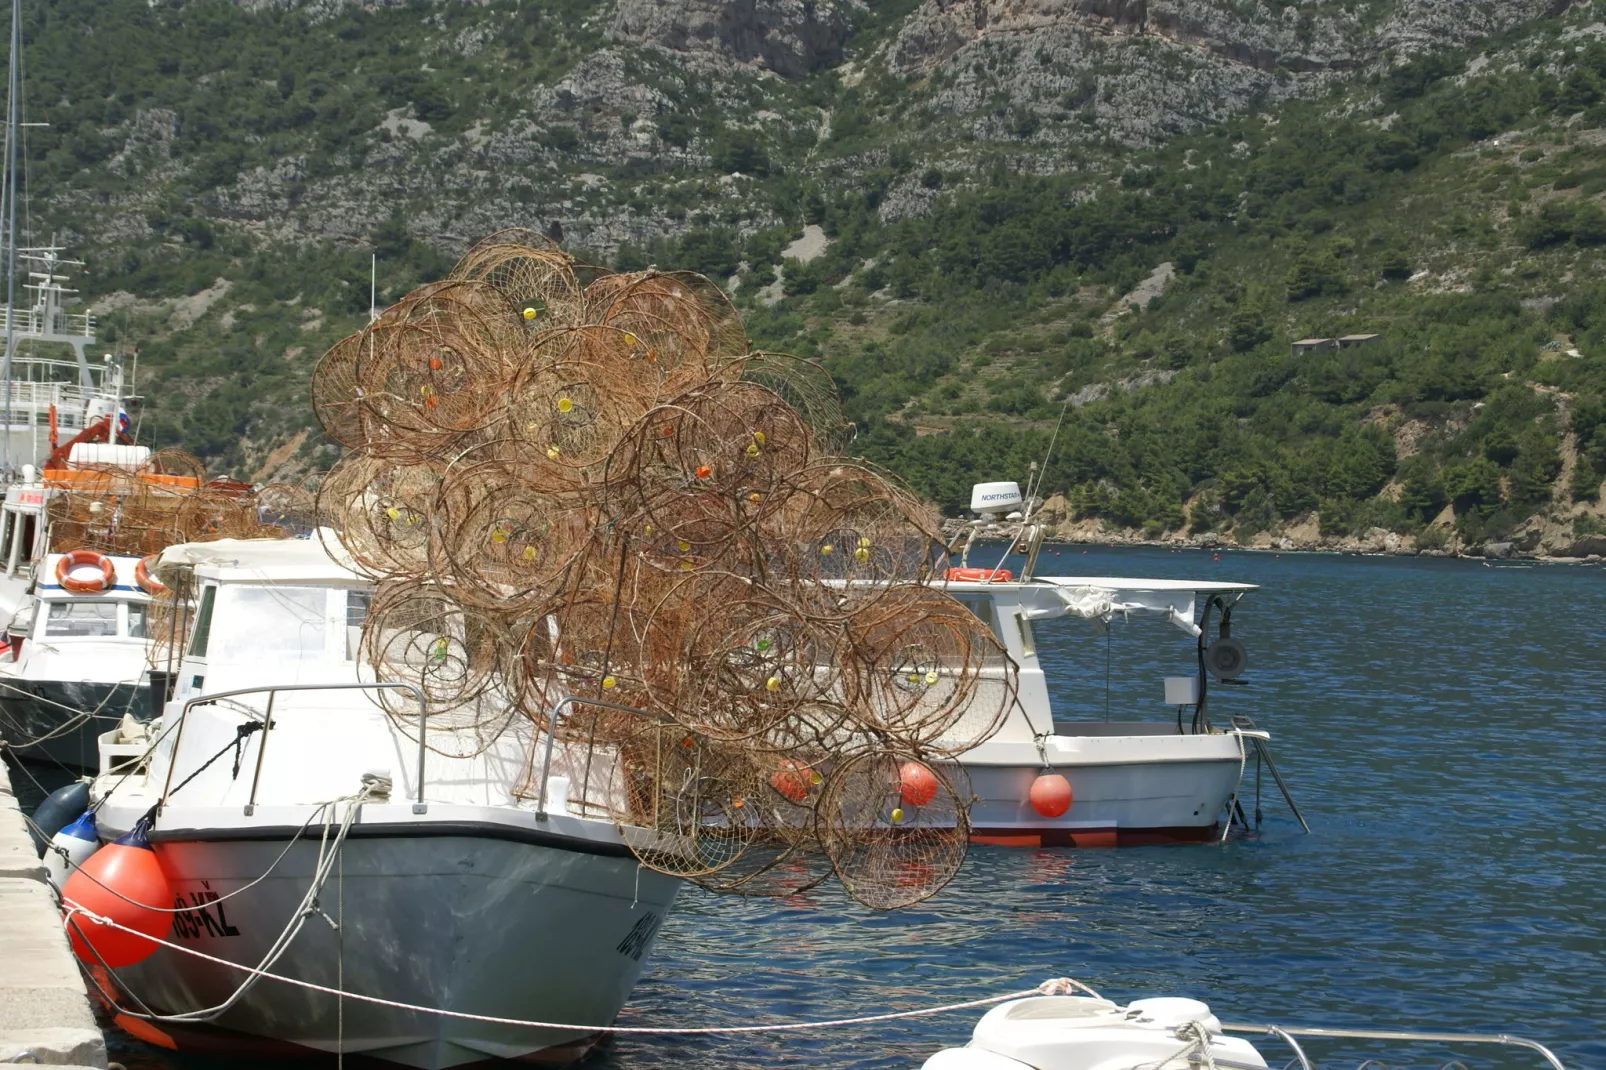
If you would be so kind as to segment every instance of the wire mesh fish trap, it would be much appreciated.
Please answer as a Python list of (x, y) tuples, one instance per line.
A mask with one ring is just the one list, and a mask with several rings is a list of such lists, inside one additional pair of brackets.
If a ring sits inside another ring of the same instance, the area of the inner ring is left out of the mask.
[[(969, 611), (927, 583), (943, 552), (931, 512), (891, 476), (836, 455), (851, 436), (832, 382), (818, 363), (750, 350), (738, 313), (708, 279), (677, 272), (608, 273), (579, 265), (541, 236), (507, 230), (474, 246), (444, 282), (417, 290), (325, 355), (313, 377), (314, 407), (327, 434), (349, 450), (319, 486), (315, 511), (362, 570), (380, 582), (362, 637), (363, 658), (384, 678), (418, 683), (431, 702), (429, 745), (461, 753), (513, 730), (552, 750), (552, 764), (531, 754), (522, 794), (544, 798), (548, 771), (569, 778), (572, 811), (615, 820), (641, 863), (721, 892), (790, 895), (835, 875), (858, 900), (880, 909), (904, 905), (938, 891), (964, 858), (968, 790), (940, 761), (995, 731), (1014, 696), (1014, 672), (994, 638)], [(383, 700), (402, 729), (415, 732), (419, 713), (392, 692)]]

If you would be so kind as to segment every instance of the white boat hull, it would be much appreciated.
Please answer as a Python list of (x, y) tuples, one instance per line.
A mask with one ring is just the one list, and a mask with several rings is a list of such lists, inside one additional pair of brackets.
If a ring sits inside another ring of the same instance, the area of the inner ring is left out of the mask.
[[(679, 882), (639, 867), (623, 846), (498, 825), (423, 819), (355, 825), (345, 848), (342, 877), (330, 876), (320, 906), (330, 918), (344, 916), (344, 941), (322, 917), (310, 917), (273, 973), (403, 1003), (494, 1017), (576, 1024), (572, 1031), (509, 1026), (387, 1008), (263, 979), (213, 1022), (196, 1026), (141, 1022), (119, 1014), (117, 1024), (150, 1041), (220, 1054), (245, 1050), (257, 1055), (346, 1052), (413, 1067), (442, 1068), (493, 1058), (565, 1063), (584, 1055), (600, 1037), (585, 1027), (612, 1024), (637, 979)], [(256, 965), (290, 919), (310, 884), (320, 827), (316, 825), (264, 882), (232, 899), (177, 916), (171, 941), (243, 965)], [(206, 904), (268, 871), (294, 828), (158, 831), (151, 836), (181, 905)], [(246, 980), (246, 973), (165, 948), (136, 966), (117, 971), (118, 987), (153, 1009), (168, 1014), (217, 1005)]]
[(1028, 799), (1033, 780), (1045, 771), (1043, 761), (1034, 745), (986, 744), (960, 757), (975, 801), (970, 812), (973, 841), (1008, 846), (1110, 846), (1170, 842), (1199, 842), (1217, 837), (1228, 806), (1241, 780), (1239, 738), (1229, 734), (1167, 735), (1149, 734), (1126, 736), (1050, 736), (1045, 746), (1049, 770), (1065, 777), (1072, 788), (1072, 804), (1065, 814), (1050, 818), (1036, 813)]

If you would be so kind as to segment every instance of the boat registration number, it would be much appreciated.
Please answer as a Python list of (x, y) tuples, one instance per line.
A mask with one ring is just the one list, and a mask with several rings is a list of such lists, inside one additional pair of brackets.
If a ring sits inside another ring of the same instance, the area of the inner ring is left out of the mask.
[(636, 923), (616, 948), (619, 953), (626, 955), (639, 962), (649, 946), (659, 924), (659, 916), (654, 912), (648, 910)]
[(175, 895), (174, 906), (178, 912), (173, 915), (173, 932), (181, 939), (195, 939), (202, 936), (221, 937), (232, 937), (240, 935), (239, 930), (228, 922), (224, 903), (218, 894), (210, 890), (209, 882), (202, 881), (203, 889), (188, 893), (188, 900), (182, 892)]

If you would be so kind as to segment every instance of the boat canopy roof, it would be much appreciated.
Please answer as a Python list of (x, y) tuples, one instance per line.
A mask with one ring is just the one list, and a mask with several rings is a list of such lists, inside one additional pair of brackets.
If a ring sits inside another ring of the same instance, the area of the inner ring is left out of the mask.
[(951, 594), (985, 593), (996, 599), (1018, 601), (1027, 619), (1049, 619), (1066, 616), (1106, 620), (1138, 614), (1157, 615), (1195, 636), (1199, 630), (1194, 622), (1196, 597), (1222, 595), (1230, 604), (1258, 586), (1253, 584), (1212, 581), (1101, 577), (1038, 577), (1025, 581), (950, 581), (941, 585)]
[(310, 537), (290, 539), (228, 539), (177, 544), (163, 550), (155, 567), (159, 575), (165, 570), (188, 566), (209, 577), (225, 582), (316, 583), (339, 582), (368, 583), (367, 578), (356, 571), (353, 562), (340, 545), (337, 536), (330, 529), (320, 529)]

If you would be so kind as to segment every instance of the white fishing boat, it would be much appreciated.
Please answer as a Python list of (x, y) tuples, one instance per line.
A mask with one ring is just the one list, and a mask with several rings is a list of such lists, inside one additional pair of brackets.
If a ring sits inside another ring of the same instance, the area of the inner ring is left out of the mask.
[[(1459, 1060), (1470, 1048), (1492, 1046), (1525, 1049), (1554, 1070), (1566, 1070), (1557, 1056), (1542, 1043), (1510, 1034), (1481, 1034), (1388, 1029), (1302, 1027), (1221, 1021), (1205, 1002), (1185, 997), (1154, 997), (1118, 1004), (1073, 981), (1064, 979), (1041, 986), (1054, 994), (1011, 1000), (989, 1010), (978, 1023), (967, 1046), (941, 1050), (926, 1060), (921, 1070), (1162, 1070), (1167, 1067), (1221, 1067), (1236, 1070), (1258, 1070), (1278, 1064), (1310, 1070), (1316, 1066), (1300, 1040), (1344, 1040), (1352, 1050), (1356, 1041), (1388, 1041), (1393, 1047), (1388, 1063), (1402, 1065), (1398, 1052), (1439, 1052), (1437, 1066), (1465, 1067)], [(1246, 1037), (1266, 1038), (1281, 1047), (1273, 1064)], [(1359, 1063), (1362, 1069), (1389, 1065), (1375, 1056)]]
[[(0, 482), (6, 486), (0, 517), (4, 525), (0, 550), (0, 615), (9, 620), (28, 598), (37, 567), (47, 550), (48, 502), (63, 486), (63, 473), (106, 464), (137, 471), (149, 458), (150, 450), (133, 445), (127, 408), (133, 402), (129, 370), (122, 358), (109, 355), (91, 364), (83, 349), (95, 343), (95, 318), (91, 313), (69, 314), (63, 310), (64, 276), (57, 273), (68, 261), (60, 260), (58, 246), (33, 250), (18, 250), (24, 259), (37, 259), (44, 270), (35, 274), (35, 299), (27, 310), (0, 306), (0, 318), (8, 328), (7, 376), (0, 379), (0, 410), (5, 413), (0, 434)], [(70, 346), (75, 354), (71, 360), (53, 358), (37, 351), (43, 345)], [(12, 352), (25, 343), (32, 351)]]
[[(151, 715), (148, 650), (151, 599), (160, 589), (149, 576), (143, 557), (108, 551), (147, 542), (143, 530), (134, 532), (130, 503), (143, 494), (146, 513), (158, 497), (171, 509), (199, 485), (199, 477), (156, 473), (148, 448), (125, 444), (77, 441), (55, 447), (41, 476), (25, 465), (22, 478), (9, 487), (0, 510), (0, 616), (8, 622), (0, 653), (0, 737), (19, 756), (52, 761), (75, 769), (94, 770), (98, 761), (96, 738), (127, 715), (143, 721)], [(89, 514), (82, 520), (52, 513), (52, 503), (65, 504), (73, 498), (88, 502)], [(107, 416), (90, 436), (109, 434)]]
[[(517, 794), (529, 780), (534, 728), (517, 716), (489, 740), (474, 726), (452, 729), (449, 710), (401, 714), (374, 699), (381, 686), (357, 657), (370, 583), (316, 540), (223, 541), (176, 546), (162, 553), (159, 574), (176, 565), (191, 567), (199, 595), (196, 620), (154, 750), (136, 775), (108, 772), (93, 784), (102, 839), (115, 838), (156, 807), (150, 839), (180, 907), (169, 940), (215, 961), (165, 946), (134, 966), (91, 971), (118, 1003), (117, 1024), (158, 1044), (211, 1052), (360, 1054), (404, 1065), (437, 1068), (494, 1058), (565, 1061), (579, 1056), (599, 1038), (584, 1030), (537, 1029), (395, 1009), (253, 978), (247, 970), (265, 963), (278, 975), (416, 1006), (488, 1017), (604, 1025), (613, 1021), (632, 989), (680, 882), (637, 864), (614, 821), (570, 814), (565, 779), (542, 768), (544, 793), (532, 799)], [(105, 763), (108, 770), (128, 753), (108, 732)]]
[[(1284, 789), (1269, 750), (1270, 736), (1242, 712), (1223, 719), (1212, 706), (1212, 687), (1238, 683), (1245, 664), (1244, 647), (1230, 635), (1233, 609), (1256, 586), (1240, 583), (1101, 577), (1033, 576), (1044, 531), (1024, 517), (1011, 542), (1026, 560), (1020, 576), (1005, 568), (972, 568), (965, 564), (947, 571), (942, 587), (989, 625), (1007, 654), (1019, 667), (1017, 700), (998, 733), (960, 756), (974, 799), (970, 813), (973, 840), (1007, 846), (1095, 846), (1207, 840), (1221, 836), (1224, 825), (1244, 816), (1237, 800), (1247, 767), (1265, 765)], [(1155, 679), (1155, 706), (1169, 717), (1071, 720), (1058, 717), (1038, 647), (1038, 632), (1045, 627), (1124, 623), (1146, 619), (1185, 633), (1198, 669), (1191, 675)], [(983, 515), (1024, 506), (1017, 484), (978, 484), (972, 506)]]
[[(0, 655), (0, 735), (19, 756), (53, 761), (72, 768), (92, 770), (99, 764), (98, 736), (117, 727), (126, 715), (142, 721), (150, 716), (147, 658), (149, 591), (139, 583), (141, 559), (82, 551), (74, 554), (45, 553), (31, 595), (13, 614)], [(13, 530), (0, 531), (0, 553)], [(17, 531), (17, 542), (26, 537), (26, 531)]]

